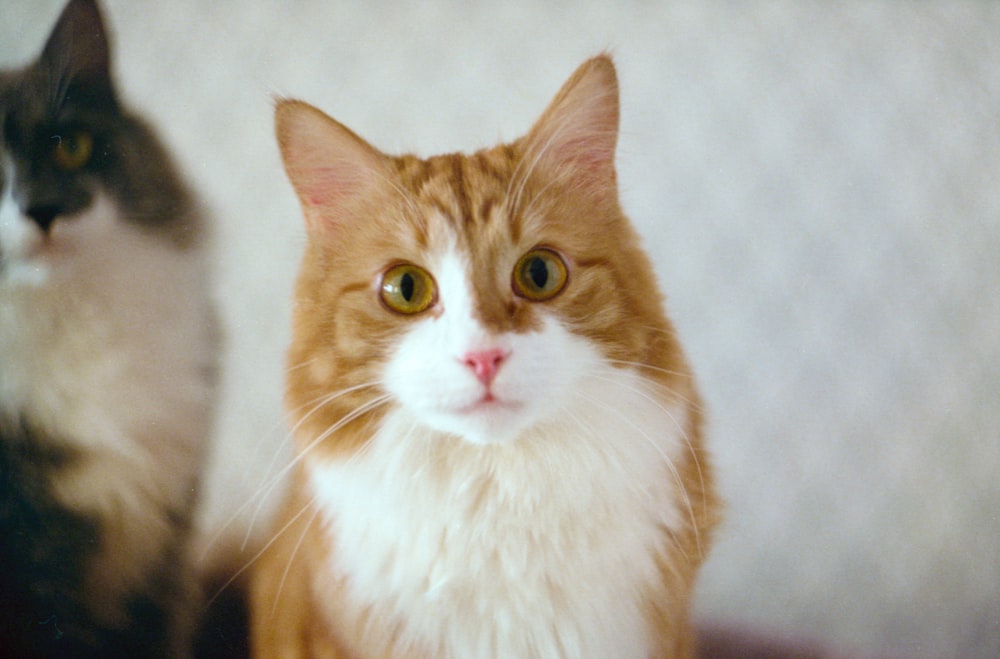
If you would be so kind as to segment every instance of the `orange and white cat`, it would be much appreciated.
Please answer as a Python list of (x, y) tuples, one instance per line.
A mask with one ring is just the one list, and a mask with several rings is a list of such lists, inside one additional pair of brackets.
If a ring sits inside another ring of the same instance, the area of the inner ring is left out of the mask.
[(608, 56), (587, 60), (571, 77), (526, 137), (486, 151), (422, 158), (387, 156), (315, 108), (298, 101), (280, 101), (276, 114), (277, 135), (286, 170), (303, 208), (309, 238), (297, 285), (286, 397), (298, 453), (290, 492), (269, 548), (253, 568), (251, 603), (252, 647), (256, 657), (561, 657), (690, 657), (689, 599), (716, 517), (717, 505), (701, 436), (698, 394), (639, 238), (619, 206), (614, 162), (619, 116), (616, 71)]

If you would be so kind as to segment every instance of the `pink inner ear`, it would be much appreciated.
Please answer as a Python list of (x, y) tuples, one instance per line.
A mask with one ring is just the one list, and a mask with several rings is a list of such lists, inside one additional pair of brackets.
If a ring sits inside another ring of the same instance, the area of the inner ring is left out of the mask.
[(299, 101), (286, 101), (279, 104), (276, 110), (276, 132), (282, 157), (288, 177), (299, 198), (306, 220), (310, 227), (329, 227), (335, 224), (353, 200), (371, 183), (380, 164), (379, 155), (375, 150), (340, 124), (317, 109)]
[(331, 207), (349, 196), (359, 182), (359, 177), (346, 172), (340, 167), (327, 166), (329, 167), (318, 167), (308, 172), (303, 174), (302, 201), (310, 206), (321, 207)]
[(364, 185), (365, 170), (342, 162), (332, 164), (315, 166), (305, 171), (288, 171), (299, 194), (305, 220), (309, 228), (329, 230), (335, 227), (343, 219), (346, 208)]
[(572, 162), (574, 166), (581, 174), (599, 176), (607, 175), (607, 169), (613, 167), (614, 153), (613, 148), (609, 148), (606, 142), (592, 137), (583, 137), (568, 141), (558, 146), (557, 157), (566, 161)]
[(614, 161), (618, 127), (618, 107), (617, 82), (612, 62), (604, 56), (584, 62), (564, 85), (533, 129), (529, 139), (530, 148), (553, 166), (568, 169), (581, 187), (602, 196), (613, 189), (614, 177)]

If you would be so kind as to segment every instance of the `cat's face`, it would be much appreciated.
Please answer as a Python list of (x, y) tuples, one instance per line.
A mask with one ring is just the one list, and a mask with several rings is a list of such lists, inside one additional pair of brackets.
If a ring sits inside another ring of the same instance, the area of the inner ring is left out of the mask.
[(107, 49), (99, 16), (91, 4), (75, 3), (65, 10), (37, 62), (18, 71), (0, 72), (0, 264), (0, 277), (44, 280), (51, 266), (78, 244), (81, 225), (99, 221), (100, 211), (93, 212), (104, 174), (108, 167), (108, 143), (114, 130), (114, 119), (117, 109), (108, 74)]
[[(500, 150), (471, 159), (458, 156), (408, 163), (398, 188), (406, 192), (395, 201), (391, 191), (358, 232), (346, 227), (327, 241), (318, 236), (313, 265), (339, 288), (317, 291), (323, 308), (316, 312), (330, 319), (335, 342), (329, 346), (333, 360), (349, 355), (365, 364), (364, 369), (348, 368), (342, 377), (356, 386), (356, 374), (363, 373), (422, 424), (480, 444), (514, 440), (520, 432), (557, 414), (573, 394), (573, 384), (593, 368), (600, 357), (585, 336), (613, 333), (605, 318), (593, 316), (595, 302), (615, 285), (595, 233), (586, 238), (553, 217), (553, 213), (573, 211), (539, 207), (514, 209), (508, 200), (516, 162)], [(407, 189), (403, 179), (422, 182)], [(461, 168), (464, 186), (453, 178)], [(622, 312), (611, 303), (611, 314)]]
[(544, 426), (577, 400), (581, 382), (608, 365), (650, 365), (649, 352), (671, 345), (651, 269), (617, 203), (613, 162), (617, 109), (613, 70), (597, 61), (574, 76), (533, 131), (519, 142), (470, 155), (450, 155), (427, 159), (386, 157), (310, 106), (288, 101), (278, 108), (278, 132), (288, 173), (302, 201), (310, 238), (298, 285), (294, 338), (290, 354), (289, 403), (300, 416), (322, 418), (315, 404), (344, 397), (356, 411), (364, 406), (401, 409), (415, 424), (450, 433), (477, 444), (512, 442), (527, 428)]
[(142, 226), (161, 226), (165, 218), (183, 215), (188, 208), (160, 145), (143, 124), (123, 111), (117, 100), (110, 76), (108, 44), (98, 9), (91, 0), (71, 0), (58, 20), (37, 61), (21, 69), (0, 72), (0, 282), (40, 284), (61, 273), (72, 276), (77, 257), (113, 240), (113, 234), (123, 220)]
[[(454, 241), (448, 240), (439, 245), (430, 247), (418, 264), (392, 265), (374, 277), (377, 299), (382, 314), (398, 314), (389, 305), (408, 307), (416, 300), (422, 307), (420, 296), (431, 296), (430, 306), (410, 322), (400, 318), (371, 318), (385, 328), (381, 373), (384, 390), (423, 424), (479, 444), (513, 441), (521, 432), (550, 418), (568, 403), (573, 391), (572, 383), (582, 377), (597, 358), (587, 342), (566, 329), (571, 311), (553, 300), (528, 302), (519, 288), (531, 294), (573, 294), (559, 289), (569, 285), (560, 270), (575, 267), (556, 251), (536, 249), (520, 254), (521, 245), (505, 239), (494, 263), (480, 264)], [(489, 306), (508, 308), (512, 322), (497, 322), (489, 317)], [(473, 286), (478, 271), (485, 267), (499, 276)], [(432, 288), (427, 294), (414, 288), (425, 286)]]

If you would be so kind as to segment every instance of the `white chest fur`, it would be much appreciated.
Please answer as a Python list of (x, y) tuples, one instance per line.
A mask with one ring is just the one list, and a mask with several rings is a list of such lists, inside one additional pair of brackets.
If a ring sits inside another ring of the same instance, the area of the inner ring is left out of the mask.
[[(52, 253), (14, 262), (13, 268), (43, 272), (38, 283), (0, 277), (0, 403), (10, 412), (27, 414), (35, 424), (49, 424), (41, 429), (84, 448), (117, 453), (126, 460), (137, 448), (166, 464), (176, 463), (176, 452), (191, 453), (202, 443), (210, 398), (205, 370), (213, 361), (208, 297), (202, 255), (196, 250), (177, 250), (161, 238), (117, 220), (118, 209), (108, 198), (100, 195), (90, 209), (79, 217), (53, 228)], [(171, 436), (165, 446), (156, 436)]]
[(643, 597), (656, 587), (655, 558), (667, 535), (688, 514), (687, 501), (671, 464), (683, 448), (686, 418), (682, 406), (666, 404), (651, 386), (630, 370), (605, 367), (583, 379), (572, 402), (555, 421), (536, 427), (511, 444), (476, 445), (425, 429), (406, 410), (393, 411), (368, 445), (348, 460), (312, 467), (311, 482), (323, 522), (334, 546), (329, 573), (347, 575), (349, 599), (358, 607), (370, 607), (375, 621), (399, 630), (400, 644), (432, 649), (440, 657), (648, 657), (651, 641), (643, 611)]
[[(33, 256), (30, 242), (7, 240), (6, 248), (19, 259), (6, 265), (34, 277), (8, 272), (0, 280), (0, 414), (29, 419), (33, 428), (80, 451), (82, 458), (52, 481), (53, 494), (71, 510), (102, 516), (105, 544), (88, 577), (93, 583), (94, 608), (112, 621), (124, 613), (118, 609), (120, 595), (143, 578), (146, 565), (175, 532), (166, 513), (184, 509), (195, 481), (211, 419), (212, 384), (207, 372), (214, 360), (204, 264), (198, 250), (176, 250), (163, 239), (118, 220), (116, 205), (103, 195), (83, 215), (53, 228), (50, 251)], [(13, 216), (8, 203), (4, 238), (13, 235), (12, 223), (25, 220)]]

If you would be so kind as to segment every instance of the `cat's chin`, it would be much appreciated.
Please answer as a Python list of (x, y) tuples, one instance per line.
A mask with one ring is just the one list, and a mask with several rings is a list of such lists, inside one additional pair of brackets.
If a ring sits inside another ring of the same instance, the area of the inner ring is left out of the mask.
[(0, 283), (9, 287), (28, 290), (52, 287), (62, 283), (74, 276), (74, 256), (76, 251), (70, 242), (53, 240), (36, 245), (22, 253), (17, 253), (5, 259), (0, 254)]
[(522, 435), (529, 425), (525, 423), (524, 403), (493, 398), (485, 399), (449, 410), (442, 410), (422, 415), (426, 424), (434, 429), (457, 437), (466, 442), (476, 445), (496, 445), (513, 443)]
[(40, 259), (24, 260), (13, 260), (5, 261), (0, 257), (0, 285), (9, 286), (13, 288), (37, 288), (45, 286), (51, 280), (51, 270), (47, 263)]
[(33, 230), (26, 220), (16, 218), (13, 222), (5, 218), (0, 218), (0, 239), (0, 283), (16, 287), (37, 287), (45, 284), (51, 276), (51, 268), (45, 255), (46, 246), (39, 231)]
[(500, 413), (516, 412), (524, 407), (523, 403), (498, 399), (491, 395), (487, 395), (475, 402), (458, 408), (456, 413), (460, 416), (465, 416), (474, 417), (478, 415), (488, 415)]

